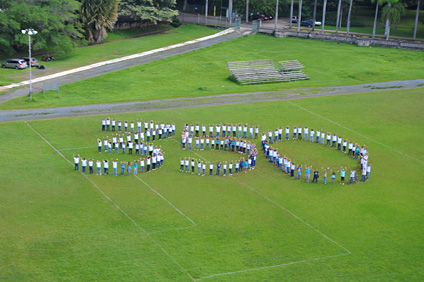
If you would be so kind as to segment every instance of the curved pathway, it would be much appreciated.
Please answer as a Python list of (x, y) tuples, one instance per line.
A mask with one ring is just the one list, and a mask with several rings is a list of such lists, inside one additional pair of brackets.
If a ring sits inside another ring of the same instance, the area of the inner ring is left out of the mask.
[(298, 99), (334, 95), (384, 91), (392, 89), (411, 89), (424, 87), (424, 79), (396, 81), (355, 85), (314, 88), (303, 88), (278, 91), (242, 93), (195, 97), (190, 97), (166, 99), (143, 101), (119, 103), (86, 105), (55, 108), (12, 110), (4, 111), (0, 111), (0, 122), (48, 118), (52, 118), (72, 116), (83, 116), (88, 115), (103, 114), (107, 115), (115, 113), (132, 112), (139, 112), (164, 109), (184, 108), (248, 103), (274, 101)]

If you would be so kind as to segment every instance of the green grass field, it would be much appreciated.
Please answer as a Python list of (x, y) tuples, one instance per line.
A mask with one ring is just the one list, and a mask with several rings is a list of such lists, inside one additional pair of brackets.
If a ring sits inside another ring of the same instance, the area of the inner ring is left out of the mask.
[[(83, 175), (73, 170), (72, 153), (91, 158), (110, 158), (116, 155), (96, 153), (96, 138), (106, 136), (100, 129), (101, 116), (95, 116), (31, 121), (0, 124), (0, 147), (4, 153), (0, 167), (0, 213), (2, 217), (0, 224), (0, 281), (191, 281), (198, 279), (205, 281), (422, 281), (424, 277), (422, 222), (424, 193), (421, 188), (424, 151), (422, 146), (424, 114), (422, 88), (316, 98), (291, 101), (145, 112), (109, 116), (118, 119), (145, 119), (176, 123), (179, 131), (185, 123), (246, 122), (260, 125), (262, 130), (283, 126), (300, 125), (324, 129), (368, 145), (373, 168), (369, 182), (351, 185), (317, 185), (294, 180), (280, 172), (260, 155), (256, 169), (245, 174), (223, 177), (201, 177), (179, 172), (179, 159), (184, 156), (214, 160), (239, 159), (239, 154), (224, 152), (194, 152), (180, 150), (179, 137), (155, 142), (161, 145), (165, 154), (165, 167), (151, 173), (125, 177)], [(321, 145), (304, 142), (289, 141), (277, 143), (278, 148), (297, 162), (318, 166), (355, 167), (356, 163), (345, 155)], [(63, 154), (66, 160), (35, 132), (32, 127)], [(118, 159), (132, 161), (131, 157), (118, 154)]]
[[(160, 26), (152, 27), (141, 30), (131, 30), (117, 31), (110, 33), (104, 43), (77, 48), (73, 53), (66, 57), (55, 57), (55, 61), (49, 62), (41, 62), (41, 56), (36, 56), (40, 64), (46, 65), (46, 70), (33, 69), (33, 78), (50, 74), (103, 61), (119, 58), (124, 56), (142, 52), (183, 42), (197, 38), (207, 36), (216, 33), (217, 30), (210, 28), (194, 25), (183, 25), (178, 28), (172, 28), (168, 26)], [(24, 80), (29, 80), (29, 69), (22, 70), (18, 71), (14, 69), (0, 69), (0, 86), (6, 85)], [(158, 34), (146, 36), (141, 35), (161, 31), (165, 32), (162, 34)], [(10, 58), (0, 58), (3, 61)], [(28, 56), (26, 53), (21, 56)]]
[[(257, 35), (240, 38), (202, 49), (197, 51), (160, 60), (119, 71), (61, 86), (61, 98), (54, 95), (48, 95), (44, 99), (41, 93), (33, 95), (33, 102), (30, 102), (28, 97), (22, 97), (0, 104), (0, 109), (36, 108), (53, 107), (99, 103), (106, 103), (197, 96), (204, 96), (218, 94), (264, 91), (308, 87), (315, 87), (358, 84), (364, 83), (421, 78), (424, 71), (423, 61), (424, 53), (415, 51), (373, 47), (369, 48), (328, 42), (314, 41), (292, 38), (276, 38), (265, 35)], [(286, 83), (251, 85), (243, 86), (230, 81), (227, 62), (232, 61), (254, 60), (256, 59), (272, 59), (276, 62), (283, 60), (298, 59), (305, 67), (304, 72), (309, 76), (311, 80)]]

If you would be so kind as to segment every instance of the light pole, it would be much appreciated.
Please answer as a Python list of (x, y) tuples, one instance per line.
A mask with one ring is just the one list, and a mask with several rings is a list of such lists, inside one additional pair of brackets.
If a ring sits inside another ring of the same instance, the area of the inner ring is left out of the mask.
[(26, 29), (21, 31), (23, 35), (24, 34), (28, 34), (29, 50), (29, 61), (30, 79), (30, 89), (29, 91), (30, 101), (32, 101), (32, 71), (31, 64), (32, 66), (31, 48), (31, 37), (32, 35), (36, 35), (38, 33), (36, 30), (32, 29)]

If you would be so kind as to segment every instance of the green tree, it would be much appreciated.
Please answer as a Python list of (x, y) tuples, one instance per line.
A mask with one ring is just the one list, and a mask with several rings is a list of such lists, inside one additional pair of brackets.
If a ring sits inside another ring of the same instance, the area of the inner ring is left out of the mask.
[(132, 16), (135, 19), (139, 19), (144, 22), (149, 22), (154, 24), (165, 21), (170, 22), (174, 16), (178, 15), (178, 12), (175, 8), (176, 0), (121, 0), (119, 7), (119, 14)]
[(399, 2), (399, 0), (389, 0), (385, 6), (383, 8), (382, 13), (382, 17), (385, 22), (385, 36), (387, 41), (389, 39), (390, 31), (390, 25), (392, 24), (396, 24), (400, 22), (402, 15), (403, 17), (406, 13), (405, 7), (403, 3)]
[(83, 38), (82, 31), (79, 26), (78, 19), (79, 2), (74, 0), (52, 0), (48, 1), (38, 0), (2, 0), (0, 5), (0, 54), (9, 56), (27, 49), (28, 41), (28, 37), (21, 34), (22, 29), (32, 28), (38, 31), (38, 34), (32, 38), (32, 50), (56, 51), (58, 55), (68, 54), (80, 43)]
[(101, 43), (107, 36), (107, 29), (112, 29), (117, 19), (117, 15), (118, 7), (119, 0), (81, 0), (81, 20), (84, 26), (86, 33), (86, 39), (91, 43)]

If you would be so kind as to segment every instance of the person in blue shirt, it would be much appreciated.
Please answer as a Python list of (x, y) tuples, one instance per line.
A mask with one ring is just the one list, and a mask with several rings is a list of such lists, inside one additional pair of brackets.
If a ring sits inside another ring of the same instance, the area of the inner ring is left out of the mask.
[(219, 161), (217, 164), (216, 176), (219, 176), (220, 174), (221, 164)]
[(129, 176), (131, 172), (131, 162), (128, 162), (127, 169), (127, 176)]
[(300, 165), (298, 165), (297, 170), (297, 178), (295, 179), (300, 180), (302, 166)]
[(121, 161), (121, 173), (120, 174), (121, 176), (124, 175), (125, 171), (125, 162), (123, 161)]
[(340, 172), (341, 180), (340, 184), (343, 185), (344, 185), (346, 170), (347, 169), (342, 167)]
[(315, 169), (314, 172), (314, 176), (312, 182), (312, 183), (316, 182), (314, 183), (318, 183), (319, 174), (319, 170), (317, 169)]
[(306, 167), (306, 166), (305, 164), (306, 170), (306, 182), (310, 183), (309, 182), (310, 180), (311, 168), (312, 167)]

